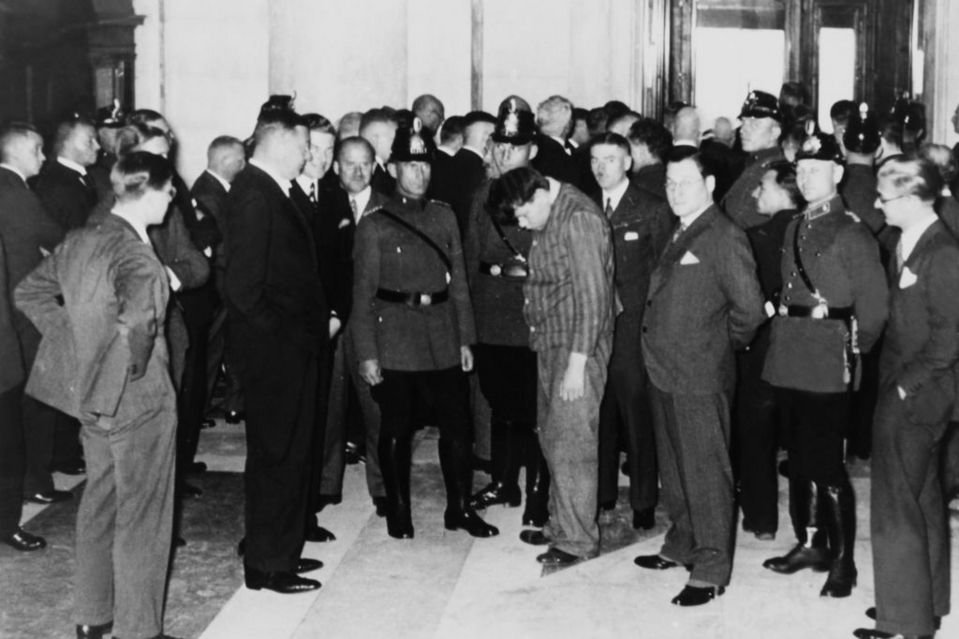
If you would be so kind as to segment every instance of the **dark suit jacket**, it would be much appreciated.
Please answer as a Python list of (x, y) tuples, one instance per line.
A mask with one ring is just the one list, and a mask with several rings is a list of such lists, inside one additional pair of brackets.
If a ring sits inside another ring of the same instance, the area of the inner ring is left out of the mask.
[(453, 157), (452, 166), (452, 183), (449, 187), (452, 200), (449, 204), (453, 209), (462, 235), (466, 232), (473, 195), (486, 178), (486, 171), (483, 158), (473, 151), (464, 147)]
[[(0, 166), (0, 236), (6, 249), (6, 262), (8, 286), (12, 289), (41, 262), (43, 256), (42, 249), (51, 253), (64, 236), (64, 230), (47, 213), (41, 202), (18, 175)], [(25, 371), (30, 369), (40, 340), (40, 334), (21, 312), (14, 311), (14, 324), (20, 340)]]
[(211, 278), (219, 296), (222, 297), (222, 280), (226, 262), (223, 233), (226, 227), (226, 221), (228, 214), (228, 192), (218, 180), (205, 170), (195, 181), (191, 190), (193, 198), (196, 202), (196, 208), (211, 219), (217, 234), (209, 236), (215, 242), (212, 246), (213, 257), (209, 260), (212, 266)]
[[(15, 289), (16, 304), (42, 332), (43, 339), (26, 388), (26, 393), (74, 417), (115, 416), (120, 423), (151, 409), (176, 406), (169, 370), (169, 357), (163, 333), (164, 316), (169, 294), (169, 280), (154, 251), (125, 220), (111, 214), (101, 220), (76, 230)], [(144, 373), (137, 381), (128, 376), (131, 366)]]
[(571, 184), (578, 187), (581, 183), (579, 167), (573, 156), (567, 153), (564, 146), (549, 136), (536, 135), (537, 153), (531, 162), (531, 166), (544, 175), (554, 178), (559, 181)]
[(431, 175), (428, 193), (428, 198), (444, 202), (452, 207), (456, 192), (457, 183), (455, 172), (454, 157), (437, 149), (431, 167)]
[(715, 202), (720, 202), (745, 168), (746, 156), (741, 150), (735, 150), (715, 140), (708, 139), (701, 141), (700, 152), (704, 162), (708, 164), (714, 172), (716, 183), (713, 195)]
[(631, 175), (631, 179), (634, 184), (640, 188), (653, 194), (665, 201), (666, 197), (665, 185), (666, 181), (666, 168), (663, 163), (653, 164), (642, 168), (637, 172)]
[(83, 180), (81, 174), (65, 166), (54, 158), (45, 163), (39, 175), (32, 180), (32, 186), (51, 217), (62, 227), (67, 230), (83, 226), (99, 198), (93, 176), (88, 173), (89, 187)]
[(371, 181), (371, 185), (373, 189), (382, 193), (392, 193), (395, 189), (396, 181), (385, 168), (374, 162), (373, 171)]
[[(227, 220), (226, 245), (227, 259), (224, 282), (228, 320), (245, 335), (258, 340), (256, 344), (237, 341), (238, 350), (254, 357), (273, 342), (293, 343), (309, 352), (318, 353), (327, 342), (329, 312), (319, 276), (315, 245), (309, 220), (268, 174), (251, 163), (235, 178), (229, 196), (229, 216)], [(252, 366), (257, 364), (246, 356), (246, 363)]]
[[(651, 275), (663, 250), (670, 239), (675, 218), (665, 201), (630, 184), (609, 219), (612, 234), (615, 262), (615, 285), (624, 311), (641, 311), (645, 303)], [(602, 211), (606, 209), (601, 190), (592, 195)]]
[(734, 350), (747, 346), (765, 317), (755, 263), (745, 233), (722, 214), (716, 206), (711, 206), (665, 249), (652, 276), (643, 327), (642, 348), (651, 382), (662, 391), (670, 393), (715, 393), (732, 391), (735, 380)]
[(918, 423), (941, 424), (949, 415), (955, 399), (955, 366), (959, 358), (959, 244), (940, 220), (925, 230), (904, 264), (901, 273), (895, 273), (895, 264), (890, 269), (890, 312), (880, 360), (880, 383), (884, 386), (900, 386), (907, 392), (907, 414)]
[(7, 391), (23, 381), (25, 374), (19, 340), (14, 325), (14, 307), (12, 301), (12, 289), (9, 285), (6, 264), (5, 251), (2, 239), (0, 237), (0, 360), (3, 364), (0, 368), (0, 393)]

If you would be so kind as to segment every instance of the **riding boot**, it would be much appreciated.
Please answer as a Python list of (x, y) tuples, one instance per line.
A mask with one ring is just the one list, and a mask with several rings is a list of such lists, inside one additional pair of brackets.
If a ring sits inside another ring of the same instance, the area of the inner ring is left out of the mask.
[(492, 481), (485, 488), (473, 495), (469, 505), (475, 509), (484, 509), (491, 505), (500, 504), (516, 507), (521, 504), (521, 495), (518, 484), (518, 477), (520, 458), (519, 441), (516, 434), (517, 425), (508, 421), (498, 420), (491, 423), (491, 469)]
[(825, 498), (819, 486), (814, 482), (805, 480), (791, 479), (791, 511), (793, 511), (793, 523), (799, 542), (785, 555), (766, 560), (762, 565), (766, 568), (782, 574), (791, 574), (806, 568), (810, 568), (818, 572), (828, 570), (830, 565), (829, 556), (826, 546), (826, 531), (821, 503)]
[(410, 495), (411, 437), (392, 437), (380, 436), (378, 450), (386, 497), (387, 511), (386, 515), (388, 534), (392, 537), (400, 539), (413, 539), (414, 533), (411, 516)]
[(473, 537), (492, 537), (499, 533), (498, 529), (482, 520), (469, 504), (472, 479), (472, 471), (469, 451), (465, 441), (459, 440), (452, 441), (441, 436), (438, 447), (441, 467), (447, 494), (447, 508), (444, 515), (445, 528), (451, 530), (464, 529)]
[(822, 490), (826, 503), (829, 542), (832, 552), (833, 558), (828, 577), (821, 591), (821, 596), (838, 598), (849, 596), (857, 580), (857, 571), (854, 560), (855, 529), (856, 519), (853, 491), (848, 481), (838, 486), (823, 486)]
[(549, 518), (548, 504), (549, 498), (550, 474), (535, 431), (533, 428), (527, 430), (526, 453), (526, 505), (522, 519), (522, 524), (537, 527), (543, 527)]

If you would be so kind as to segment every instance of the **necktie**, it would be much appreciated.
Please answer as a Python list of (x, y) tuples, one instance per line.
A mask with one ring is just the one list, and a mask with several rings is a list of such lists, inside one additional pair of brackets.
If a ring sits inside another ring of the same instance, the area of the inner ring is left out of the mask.
[(309, 199), (311, 203), (315, 204), (317, 203), (316, 188), (316, 182), (311, 180), (309, 194)]
[(87, 192), (88, 199), (92, 201), (96, 201), (96, 190), (94, 182), (91, 175), (87, 173), (80, 176), (80, 181), (84, 186)]
[(358, 219), (358, 215), (357, 204), (354, 198), (350, 197), (349, 202), (350, 206), (354, 221)]
[(672, 237), (672, 242), (676, 242), (681, 235), (686, 229), (685, 224), (680, 224), (677, 228)]
[(606, 201), (606, 205), (604, 211), (606, 218), (610, 218), (613, 213), (613, 208), (611, 204), (611, 198), (607, 198)]

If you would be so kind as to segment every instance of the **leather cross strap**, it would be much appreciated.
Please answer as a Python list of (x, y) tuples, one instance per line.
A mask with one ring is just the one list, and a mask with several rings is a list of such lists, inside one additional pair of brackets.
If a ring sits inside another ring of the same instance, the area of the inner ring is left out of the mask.
[(385, 209), (379, 209), (379, 212), (414, 234), (436, 252), (439, 257), (448, 270), (452, 272), (452, 263), (450, 259), (442, 249), (425, 233), (414, 225)]
[(524, 256), (518, 251), (515, 248), (509, 241), (500, 225), (495, 218), (494, 212), (488, 212), (490, 220), (500, 239), (515, 257), (519, 261), (523, 263), (527, 261), (525, 256)]
[(811, 280), (805, 268), (800, 255), (799, 238), (800, 229), (803, 221), (801, 217), (797, 222), (793, 237), (794, 262), (797, 268), (798, 273), (806, 286), (815, 297), (821, 297), (818, 291)]

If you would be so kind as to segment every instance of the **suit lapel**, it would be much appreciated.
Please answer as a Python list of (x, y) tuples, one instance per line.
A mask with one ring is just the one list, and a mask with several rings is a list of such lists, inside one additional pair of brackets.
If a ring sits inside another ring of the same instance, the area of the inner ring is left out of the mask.
[(923, 258), (924, 254), (937, 235), (943, 232), (947, 232), (942, 222), (938, 220), (926, 228), (923, 232), (909, 256), (903, 263), (903, 271), (907, 268), (915, 275), (919, 267), (919, 263)]
[(650, 286), (650, 297), (656, 292), (668, 281), (673, 270), (681, 259), (686, 253), (697, 237), (708, 229), (715, 218), (715, 205), (712, 205), (703, 212), (676, 240), (669, 243), (660, 257), (658, 264), (651, 277)]

